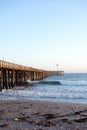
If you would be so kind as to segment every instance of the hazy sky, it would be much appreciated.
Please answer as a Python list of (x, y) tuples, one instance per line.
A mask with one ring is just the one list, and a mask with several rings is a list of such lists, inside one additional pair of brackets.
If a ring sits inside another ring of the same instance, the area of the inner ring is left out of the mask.
[[(0, 0), (0, 59), (3, 59), (8, 61), (17, 63), (34, 67), (39, 68), (50, 70), (57, 70), (58, 68), (65, 71), (66, 72), (87, 72), (87, 0)], [(56, 66), (57, 63), (60, 66)]]

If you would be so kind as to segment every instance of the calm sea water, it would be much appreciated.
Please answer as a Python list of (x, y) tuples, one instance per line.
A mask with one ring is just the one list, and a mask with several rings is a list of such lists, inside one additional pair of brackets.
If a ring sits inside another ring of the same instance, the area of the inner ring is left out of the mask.
[(83, 103), (87, 103), (87, 76), (86, 72), (85, 74), (80, 73), (82, 74), (72, 73), (74, 74), (65, 74), (62, 76), (51, 76), (41, 81), (37, 81), (29, 82), (29, 86), (25, 87), (17, 87), (13, 89), (8, 90), (4, 90), (1, 92), (0, 93), (0, 100), (7, 100), (12, 99), (10, 100), (17, 99), (25, 99), (42, 100), (57, 101), (68, 102), (72, 102)]

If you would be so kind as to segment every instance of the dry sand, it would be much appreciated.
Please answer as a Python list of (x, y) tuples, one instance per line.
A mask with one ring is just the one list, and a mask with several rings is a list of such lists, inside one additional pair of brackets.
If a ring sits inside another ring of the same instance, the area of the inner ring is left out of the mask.
[(87, 105), (83, 104), (62, 103), (56, 102), (40, 101), (26, 100), (16, 100), (12, 101), (0, 101), (0, 130), (87, 130)]

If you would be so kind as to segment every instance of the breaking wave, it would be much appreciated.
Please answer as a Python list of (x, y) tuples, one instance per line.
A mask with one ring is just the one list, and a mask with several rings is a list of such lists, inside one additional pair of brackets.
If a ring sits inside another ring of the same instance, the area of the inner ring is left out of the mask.
[(39, 81), (38, 84), (44, 84), (47, 85), (45, 84), (50, 85), (60, 85), (62, 84), (58, 81)]

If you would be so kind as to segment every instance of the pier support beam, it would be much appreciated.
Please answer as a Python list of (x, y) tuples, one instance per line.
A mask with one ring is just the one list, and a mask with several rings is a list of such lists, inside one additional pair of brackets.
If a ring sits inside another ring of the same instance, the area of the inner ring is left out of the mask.
[(13, 85), (12, 83), (13, 87), (14, 87), (16, 83), (15, 72), (15, 70), (12, 70), (12, 79)]
[(33, 81), (34, 79), (34, 72), (30, 72), (30, 80)]
[(0, 91), (2, 91), (3, 87), (3, 71), (4, 70), (0, 69)]

